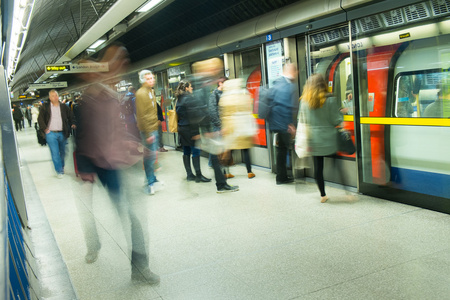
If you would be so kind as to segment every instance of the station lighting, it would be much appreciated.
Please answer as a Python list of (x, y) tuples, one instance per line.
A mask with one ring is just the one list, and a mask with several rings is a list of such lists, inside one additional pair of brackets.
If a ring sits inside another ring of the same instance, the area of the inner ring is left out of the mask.
[(150, 0), (138, 9), (137, 12), (147, 12), (165, 0)]
[(93, 44), (88, 48), (90, 49), (95, 49), (105, 42), (106, 40), (105, 38), (101, 38), (98, 40)]

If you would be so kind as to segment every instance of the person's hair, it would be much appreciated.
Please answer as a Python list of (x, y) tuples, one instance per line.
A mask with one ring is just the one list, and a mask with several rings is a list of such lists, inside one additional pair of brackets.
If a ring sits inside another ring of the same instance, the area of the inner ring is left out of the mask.
[(181, 80), (178, 85), (175, 92), (175, 96), (178, 98), (182, 95), (188, 92), (185, 90), (191, 86), (191, 84), (190, 82), (185, 80)]
[(326, 100), (326, 95), (328, 94), (327, 85), (323, 75), (319, 74), (314, 74), (310, 76), (304, 86), (302, 95), (301, 99), (307, 103), (310, 109), (314, 109), (321, 108), (324, 104)]
[(149, 70), (143, 70), (139, 72), (139, 80), (142, 85), (145, 81), (146, 81), (145, 76), (149, 74), (153, 75), (154, 76), (152, 72)]
[(224, 76), (223, 76), (219, 78), (217, 83), (219, 87), (220, 82), (221, 83), (224, 83), (227, 79), (228, 81), (228, 78)]
[(49, 96), (50, 94), (51, 93), (57, 93), (55, 94), (59, 95), (56, 89), (51, 89), (49, 92)]

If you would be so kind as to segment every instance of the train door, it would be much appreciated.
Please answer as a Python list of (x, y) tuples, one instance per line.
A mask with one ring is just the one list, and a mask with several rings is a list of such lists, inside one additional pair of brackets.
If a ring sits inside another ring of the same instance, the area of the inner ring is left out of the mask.
[[(348, 46), (349, 34), (348, 25), (342, 25), (329, 30), (313, 33), (307, 36), (309, 52), (306, 54), (309, 56), (308, 69), (309, 74), (319, 73), (323, 75), (328, 83), (329, 92), (333, 94), (338, 100), (341, 105), (344, 115), (344, 126), (351, 134), (355, 142), (354, 121), (354, 101), (352, 83), (352, 65), (349, 47)], [(357, 171), (356, 154), (350, 155), (346, 155), (340, 152), (336, 160), (325, 158), (324, 173), (325, 180), (355, 187), (357, 186)], [(307, 177), (313, 177), (314, 168), (310, 168), (306, 170)], [(303, 39), (297, 42), (303, 44)]]
[(264, 119), (259, 119), (258, 116), (259, 92), (259, 88), (265, 81), (265, 77), (262, 56), (263, 58), (262, 49), (263, 48), (260, 47), (233, 53), (234, 59), (234, 74), (230, 74), (230, 77), (241, 78), (245, 81), (247, 89), (252, 97), (253, 99), (253, 113), (257, 121), (258, 127), (258, 133), (254, 140), (255, 147), (250, 149), (250, 153), (252, 164), (264, 167), (271, 168), (271, 154), (268, 145), (268, 139), (269, 141), (268, 133)]
[(352, 21), (352, 25), (356, 30), (356, 37), (352, 43), (355, 64), (352, 72), (356, 73), (354, 84), (359, 96), (356, 113), (360, 115), (356, 128), (359, 132), (360, 140), (359, 188), (361, 192), (383, 198), (450, 213), (450, 162), (448, 152), (450, 145), (450, 95), (449, 90), (450, 46), (450, 31), (449, 10), (443, 10), (437, 1), (427, 1), (387, 11)]

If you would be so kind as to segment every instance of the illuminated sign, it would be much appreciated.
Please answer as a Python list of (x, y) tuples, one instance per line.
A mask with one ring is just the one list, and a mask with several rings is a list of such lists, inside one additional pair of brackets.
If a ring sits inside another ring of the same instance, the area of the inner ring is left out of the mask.
[(411, 37), (411, 34), (409, 33), (403, 33), (405, 34), (400, 34), (399, 37), (401, 39), (407, 38)]
[(45, 65), (45, 72), (70, 72), (71, 68), (71, 66), (69, 65)]
[(66, 81), (62, 81), (64, 82), (58, 82), (40, 83), (35, 83), (29, 84), (29, 89), (45, 89), (64, 88), (68, 86)]
[(46, 65), (45, 68), (45, 72), (48, 73), (59, 73), (57, 72), (66, 73), (76, 73), (99, 72), (108, 72), (109, 68), (108, 63), (81, 63), (79, 64), (72, 64), (50, 65)]
[(19, 95), (19, 97), (17, 98), (21, 99), (25, 99), (28, 97), (25, 95)]

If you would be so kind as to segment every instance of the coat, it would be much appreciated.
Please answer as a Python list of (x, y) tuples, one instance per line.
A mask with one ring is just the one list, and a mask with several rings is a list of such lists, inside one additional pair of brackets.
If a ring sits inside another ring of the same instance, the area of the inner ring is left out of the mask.
[(314, 109), (310, 109), (306, 101), (302, 101), (301, 110), (304, 114), (306, 119), (300, 121), (306, 121), (309, 127), (309, 134), (308, 139), (310, 152), (309, 154), (313, 156), (325, 156), (335, 154), (338, 149), (338, 134), (336, 126), (340, 125), (343, 121), (343, 116), (340, 110), (340, 108), (335, 97), (327, 97), (327, 98), (324, 104), (321, 108)]
[[(61, 112), (61, 116), (63, 128), (63, 133), (66, 139), (70, 136), (71, 126), (75, 124), (72, 112), (65, 104), (60, 103), (59, 105)], [(51, 117), (51, 113), (50, 102), (46, 102), (42, 107), (39, 113), (38, 120), (40, 132), (42, 136), (45, 136), (45, 130), (48, 128)]]
[[(224, 82), (224, 90), (219, 103), (219, 108), (221, 119), (223, 137), (227, 148), (230, 149), (247, 149), (253, 147), (253, 140), (256, 133), (256, 121), (252, 114), (252, 100), (247, 90), (242, 88), (242, 79), (232, 79)], [(253, 135), (247, 135), (249, 131), (254, 132)]]
[[(150, 88), (145, 82), (140, 89), (136, 93), (136, 117), (137, 125), (138, 129), (142, 132), (148, 137), (150, 133), (158, 130), (158, 126), (157, 103), (155, 94), (151, 86)], [(153, 96), (150, 99), (150, 93)]]
[(283, 76), (275, 80), (274, 85), (269, 92), (269, 96), (272, 100), (271, 111), (268, 118), (269, 124), (269, 130), (274, 131), (287, 132), (289, 124), (296, 124), (294, 118), (296, 114), (298, 99), (295, 94), (294, 85), (290, 80)]
[(199, 128), (197, 124), (190, 122), (192, 118), (190, 115), (192, 112), (191, 106), (194, 105), (194, 99), (192, 94), (186, 93), (179, 96), (176, 106), (176, 110), (178, 117), (178, 130), (180, 142), (181, 146), (185, 146), (194, 147), (196, 141), (191, 138), (199, 134)]

